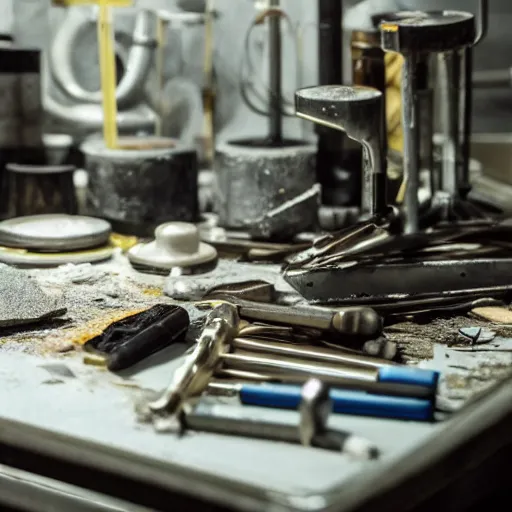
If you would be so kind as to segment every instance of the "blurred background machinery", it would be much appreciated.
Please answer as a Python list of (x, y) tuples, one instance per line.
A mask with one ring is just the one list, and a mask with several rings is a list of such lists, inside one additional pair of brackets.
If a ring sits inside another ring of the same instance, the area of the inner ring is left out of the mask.
[[(276, 9), (271, 2), (247, 0), (135, 0), (131, 8), (115, 9), (115, 53), (117, 76), (118, 125), (121, 134), (167, 136), (198, 151), (200, 169), (212, 169), (214, 147), (226, 148), (230, 141), (257, 139), (269, 126), (266, 100), (271, 82), (269, 61), (271, 52), (266, 9)], [(294, 116), (293, 93), (298, 88), (317, 84), (358, 82), (364, 70), (361, 66), (362, 57), (379, 60), (372, 51), (371, 35), (375, 30), (374, 13), (418, 9), (417, 1), (365, 0), (283, 0), (277, 3), (281, 20), (281, 69), (282, 131), (287, 139), (318, 144), (316, 180), (322, 185), (321, 204), (332, 207), (328, 216), (320, 209), (320, 224), (333, 227), (332, 208), (338, 208), (357, 207), (360, 193), (360, 149), (342, 134), (319, 128)], [(86, 137), (101, 132), (102, 114), (96, 35), (96, 9), (91, 6), (65, 8), (53, 6), (49, 0), (2, 0), (0, 7), (0, 33), (5, 41), (11, 36), (19, 48), (41, 50), (42, 56), (38, 72), (41, 85), (41, 108), (44, 113), (42, 127), (44, 146), (55, 158), (80, 144)], [(512, 46), (512, 38), (505, 30), (512, 18), (512, 4), (505, 0), (494, 0), (491, 5), (489, 34), (475, 50), (474, 131), (473, 155), (493, 178), (512, 185), (512, 173), (493, 157), (497, 149), (508, 150), (512, 99), (509, 50)], [(385, 55), (384, 61), (391, 188), (393, 198), (399, 193), (401, 144), (399, 75), (400, 63), (396, 56)], [(456, 9), (476, 11), (477, 0), (424, 0), (421, 9)], [(202, 171), (199, 179), (201, 211), (214, 208), (212, 193), (212, 171)], [(507, 203), (506, 190), (483, 176), (477, 190)], [(314, 179), (309, 176), (304, 189), (295, 191), (299, 196), (313, 190)], [(76, 150), (76, 165), (83, 166)], [(473, 170), (477, 175), (481, 166), (473, 164)], [(326, 65), (338, 61), (339, 67)], [(399, 179), (393, 181), (395, 170)]]

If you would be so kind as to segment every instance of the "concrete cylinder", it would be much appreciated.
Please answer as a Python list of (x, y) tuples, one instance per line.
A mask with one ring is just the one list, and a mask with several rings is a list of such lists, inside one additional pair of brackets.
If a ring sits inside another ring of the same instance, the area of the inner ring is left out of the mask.
[[(88, 173), (88, 179), (86, 203), (86, 213), (106, 219), (112, 224), (114, 231), (124, 234), (146, 237), (152, 237), (155, 228), (160, 224), (171, 221), (197, 222), (198, 218), (198, 172), (196, 151), (172, 139), (151, 137), (149, 138), (133, 138), (129, 142), (135, 149), (107, 149), (101, 139), (90, 139), (82, 144), (81, 149), (85, 157), (85, 167)], [(121, 145), (127, 144), (127, 140), (120, 140)]]
[[(215, 209), (219, 216), (219, 224), (225, 228), (251, 231), (251, 227), (258, 223), (268, 213), (286, 205), (313, 188), (316, 182), (315, 159), (317, 150), (315, 145), (301, 141), (286, 141), (280, 146), (271, 146), (252, 140), (223, 142), (216, 147), (215, 166), (216, 190)], [(279, 228), (272, 231), (272, 237), (285, 238), (292, 236), (298, 231), (310, 229), (316, 225), (318, 211), (306, 200), (301, 207), (300, 203), (279, 219)]]

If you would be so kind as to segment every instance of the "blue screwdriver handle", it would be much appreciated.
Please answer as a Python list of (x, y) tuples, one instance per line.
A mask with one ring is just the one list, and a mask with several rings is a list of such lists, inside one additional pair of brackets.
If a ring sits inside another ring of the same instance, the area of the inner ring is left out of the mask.
[(437, 394), (436, 393), (440, 374), (437, 371), (403, 366), (387, 366), (379, 368), (378, 373), (378, 381), (384, 383), (405, 384), (415, 386), (420, 386), (431, 389), (433, 395)]
[[(432, 421), (434, 412), (433, 401), (421, 399), (369, 394), (362, 392), (331, 389), (329, 394), (332, 401), (334, 413), (397, 419), (423, 421)], [(301, 386), (282, 384), (243, 384), (239, 392), (240, 401), (246, 405), (251, 405), (284, 409), (298, 409), (301, 399)]]

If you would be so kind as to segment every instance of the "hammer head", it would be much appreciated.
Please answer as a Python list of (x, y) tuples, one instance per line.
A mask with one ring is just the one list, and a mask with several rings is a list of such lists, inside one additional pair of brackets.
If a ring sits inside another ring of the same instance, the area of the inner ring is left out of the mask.
[(310, 87), (298, 90), (295, 94), (295, 107), (297, 116), (325, 126), (346, 132), (347, 136), (358, 142), (366, 142), (375, 137), (382, 127), (383, 105), (382, 93), (376, 89), (370, 87), (358, 86), (327, 85), (323, 86)]
[(332, 403), (329, 394), (329, 389), (327, 385), (318, 379), (312, 378), (305, 383), (302, 389), (302, 393), (301, 402), (299, 407), (300, 417), (300, 423), (299, 428), (301, 445), (310, 446), (315, 437), (322, 434), (326, 431), (328, 418), (332, 408)]
[(394, 13), (387, 19), (383, 18), (380, 25), (381, 33), (381, 45), (384, 50), (397, 52), (405, 55), (415, 53), (437, 53), (455, 50), (472, 45), (476, 37), (476, 29), (474, 16), (467, 12), (443, 10), (426, 12), (417, 11), (413, 12)]

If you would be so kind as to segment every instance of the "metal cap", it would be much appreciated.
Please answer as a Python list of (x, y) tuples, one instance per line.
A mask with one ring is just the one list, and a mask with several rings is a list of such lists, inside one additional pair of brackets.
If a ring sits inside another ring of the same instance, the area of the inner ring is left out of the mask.
[(369, 134), (372, 135), (381, 128), (383, 109), (383, 103), (382, 93), (376, 89), (370, 87), (358, 86), (326, 85), (306, 88), (298, 90), (295, 94), (295, 103), (297, 116), (334, 129), (345, 131), (349, 137), (357, 141), (367, 140)]
[(382, 20), (380, 25), (382, 48), (387, 51), (392, 51), (404, 54), (411, 53), (435, 53), (453, 50), (473, 45), (476, 35), (475, 19), (472, 14), (465, 12), (443, 10), (445, 11), (395, 13), (388, 19)]
[(0, 245), (12, 247), (45, 251), (70, 251), (95, 247), (107, 244), (111, 231), (111, 226), (107, 221), (92, 217), (58, 214), (45, 214), (19, 217), (0, 222)]
[(214, 261), (217, 257), (217, 252), (214, 247), (200, 241), (199, 230), (194, 224), (179, 222), (168, 222), (157, 227), (155, 231), (155, 240), (151, 242), (138, 244), (128, 252), (128, 259), (134, 264), (163, 269), (182, 268), (192, 267)]

